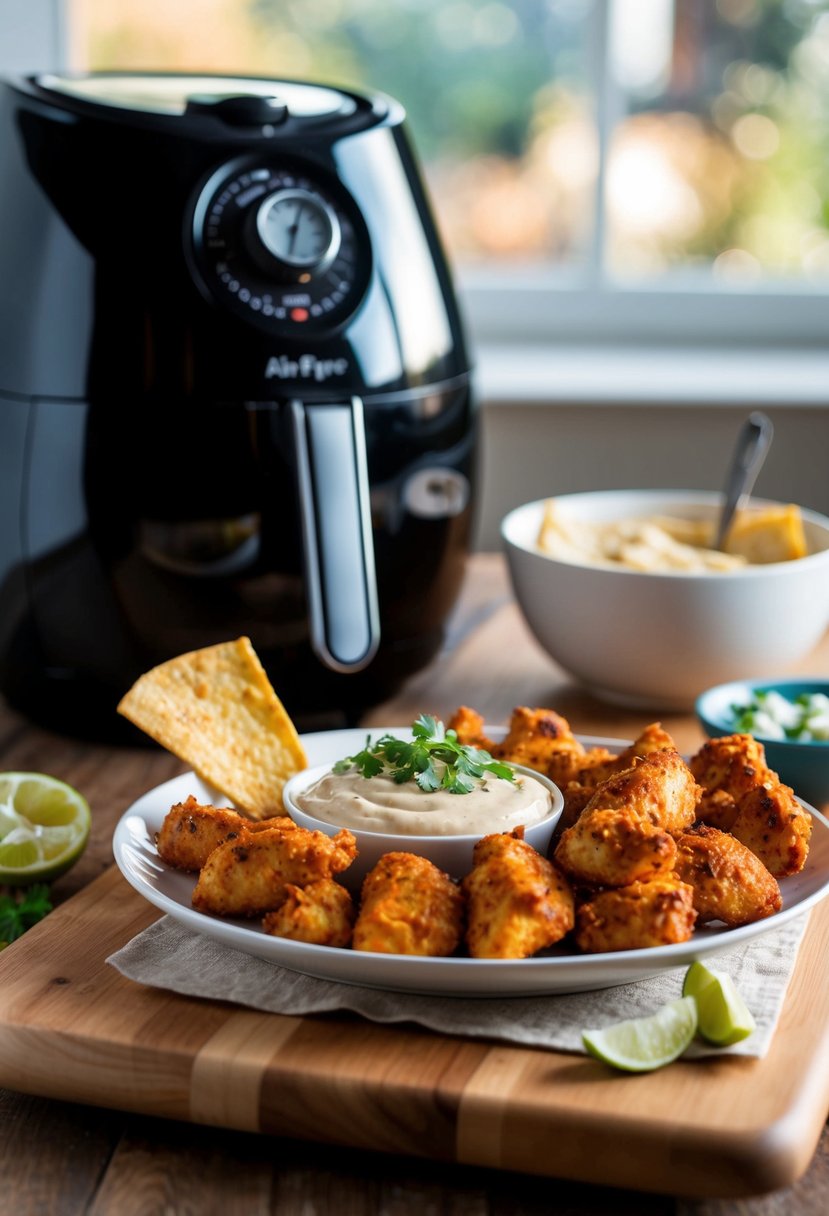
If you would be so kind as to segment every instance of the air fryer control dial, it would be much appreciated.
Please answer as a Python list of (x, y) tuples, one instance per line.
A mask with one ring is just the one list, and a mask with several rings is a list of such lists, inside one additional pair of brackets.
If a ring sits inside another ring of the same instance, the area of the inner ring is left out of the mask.
[(193, 244), (199, 277), (209, 294), (258, 327), (284, 335), (335, 328), (355, 310), (365, 293), (370, 269), (370, 248), (364, 225), (353, 201), (337, 183), (316, 172), (285, 165), (258, 165), (242, 168), (226, 166), (211, 178), (196, 201), (193, 222)]
[(299, 269), (319, 272), (335, 259), (340, 243), (340, 227), (336, 214), (319, 195), (300, 189), (283, 189), (269, 196), (258, 206), (255, 225), (257, 235), (265, 252), (273, 257), (277, 264), (292, 269)]

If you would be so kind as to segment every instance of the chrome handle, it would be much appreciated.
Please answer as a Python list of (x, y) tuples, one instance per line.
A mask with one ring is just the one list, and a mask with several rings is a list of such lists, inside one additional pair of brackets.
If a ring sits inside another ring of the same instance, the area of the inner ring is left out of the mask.
[(380, 634), (362, 400), (355, 398), (345, 403), (319, 403), (291, 402), (311, 641), (312, 648), (323, 663), (332, 670), (345, 673), (361, 671), (368, 665), (378, 649)]

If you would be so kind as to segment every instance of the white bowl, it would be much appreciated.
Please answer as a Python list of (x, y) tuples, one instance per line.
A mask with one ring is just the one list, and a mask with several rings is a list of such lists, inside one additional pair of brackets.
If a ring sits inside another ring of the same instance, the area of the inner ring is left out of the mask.
[[(544, 509), (543, 499), (517, 508), (504, 517), (501, 528), (516, 598), (535, 637), (557, 663), (601, 698), (640, 708), (687, 710), (706, 687), (736, 679), (783, 674), (819, 642), (829, 623), (829, 518), (804, 509), (802, 513), (810, 554), (802, 559), (713, 573), (648, 573), (572, 563), (545, 556), (535, 545)], [(694, 491), (603, 491), (555, 497), (563, 515), (575, 520), (602, 522), (658, 514), (710, 519), (719, 515), (721, 495)]]
[[(404, 835), (374, 832), (349, 828), (356, 838), (358, 854), (355, 860), (338, 879), (353, 892), (358, 892), (364, 877), (383, 855), (390, 852), (407, 852), (426, 857), (451, 877), (461, 879), (472, 869), (472, 855), (475, 844), (487, 833), (456, 835)], [(283, 800), (287, 811), (293, 821), (304, 828), (321, 831), (331, 836), (341, 830), (341, 826), (324, 821), (306, 813), (296, 804), (296, 797), (331, 769), (331, 764), (323, 764), (297, 773), (288, 780), (283, 789)], [(545, 775), (523, 766), (511, 765), (516, 772), (535, 778), (549, 790), (553, 805), (548, 816), (536, 824), (525, 826), (524, 839), (546, 857), (553, 831), (563, 808), (563, 795), (557, 786)]]

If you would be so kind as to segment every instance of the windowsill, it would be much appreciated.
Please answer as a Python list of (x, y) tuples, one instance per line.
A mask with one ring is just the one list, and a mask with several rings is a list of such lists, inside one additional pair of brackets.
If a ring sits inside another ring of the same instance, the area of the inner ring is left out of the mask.
[(475, 354), (477, 394), (483, 404), (562, 404), (694, 406), (706, 407), (727, 405), (829, 407), (829, 351), (764, 348), (731, 350), (712, 347), (690, 347), (586, 345), (514, 345), (481, 343)]

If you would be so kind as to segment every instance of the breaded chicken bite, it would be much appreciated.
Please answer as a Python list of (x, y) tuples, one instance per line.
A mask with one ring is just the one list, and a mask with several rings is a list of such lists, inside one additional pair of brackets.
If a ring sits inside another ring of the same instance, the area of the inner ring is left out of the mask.
[(554, 859), (571, 880), (593, 886), (623, 887), (637, 881), (650, 881), (673, 870), (676, 856), (676, 845), (670, 833), (624, 808), (591, 808), (589, 804), (575, 823), (562, 833), (554, 852)]
[(792, 789), (781, 783), (774, 773), (768, 773), (766, 781), (743, 795), (738, 801), (738, 812), (731, 829), (735, 837), (748, 847), (776, 878), (791, 876), (801, 871), (807, 859), (813, 819), (797, 800)]
[(581, 950), (591, 953), (611, 952), (656, 947), (687, 941), (692, 936), (696, 915), (693, 905), (693, 889), (672, 874), (649, 882), (637, 882), (619, 889), (603, 891), (578, 908), (575, 940)]
[(354, 928), (352, 944), (355, 950), (381, 953), (428, 956), (449, 956), (455, 951), (462, 937), (464, 902), (462, 892), (452, 879), (426, 858), (407, 852), (392, 852), (382, 856), (363, 881), (360, 908)]
[(213, 850), (225, 841), (243, 838), (246, 833), (257, 832), (273, 826), (274, 820), (254, 821), (229, 808), (219, 808), (206, 804), (200, 804), (191, 794), (185, 802), (174, 805), (166, 816), (155, 839), (159, 855), (166, 864), (178, 869), (195, 872), (200, 870)]
[(523, 829), (519, 828), (510, 833), (497, 833), (486, 836), (476, 844), (473, 855), (473, 868), (462, 883), (469, 907), (466, 939), (469, 952), (474, 958), (525, 958), (557, 942), (574, 926), (574, 898), (568, 882), (558, 867), (543, 857), (523, 839)]
[(636, 881), (649, 881), (672, 870), (676, 853), (673, 835), (689, 827), (693, 821), (698, 788), (682, 758), (675, 751), (662, 751), (634, 761), (632, 766), (601, 783), (575, 822), (562, 833), (555, 850), (555, 859), (570, 877), (589, 885), (621, 887)]
[(663, 750), (635, 760), (630, 767), (610, 777), (599, 786), (585, 813), (595, 808), (624, 808), (634, 817), (647, 821), (673, 835), (686, 829), (694, 822), (699, 789), (687, 765), (677, 752)]
[(287, 883), (285, 900), (277, 909), (266, 914), (263, 920), (264, 931), (271, 935), (314, 944), (345, 948), (350, 944), (356, 912), (351, 895), (342, 885), (332, 879), (320, 879), (302, 887)]
[(356, 842), (352, 833), (344, 829), (332, 836), (302, 828), (287, 820), (283, 825), (248, 836), (244, 841), (226, 841), (211, 853), (201, 871), (192, 896), (193, 906), (198, 910), (224, 916), (255, 917), (275, 909), (285, 900), (289, 884), (302, 887), (321, 879), (329, 879), (346, 869), (356, 857)]
[(764, 749), (761, 743), (749, 734), (735, 732), (735, 734), (708, 739), (689, 761), (689, 766), (696, 780), (706, 790), (725, 789), (735, 797), (756, 785), (758, 775), (767, 772), (767, 766)]
[(491, 748), (492, 754), (503, 760), (533, 768), (550, 776), (555, 783), (561, 786), (570, 780), (586, 755), (584, 746), (575, 738), (566, 719), (551, 709), (532, 709), (522, 706), (513, 710), (505, 739)]
[(678, 853), (675, 870), (676, 876), (693, 888), (693, 902), (700, 924), (719, 919), (730, 928), (769, 917), (781, 909), (782, 899), (777, 881), (754, 853), (732, 835), (705, 824), (698, 824), (677, 838)]
[(455, 731), (461, 745), (477, 747), (489, 751), (495, 746), (493, 742), (487, 738), (484, 732), (484, 717), (476, 711), (466, 706), (459, 706), (447, 723), (447, 728)]
[(676, 744), (670, 734), (662, 728), (661, 723), (649, 723), (633, 743), (615, 756), (601, 748), (593, 749), (587, 753), (584, 766), (576, 773), (574, 780), (580, 784), (596, 786), (613, 775), (630, 767), (637, 758), (643, 758), (660, 751), (677, 752)]

